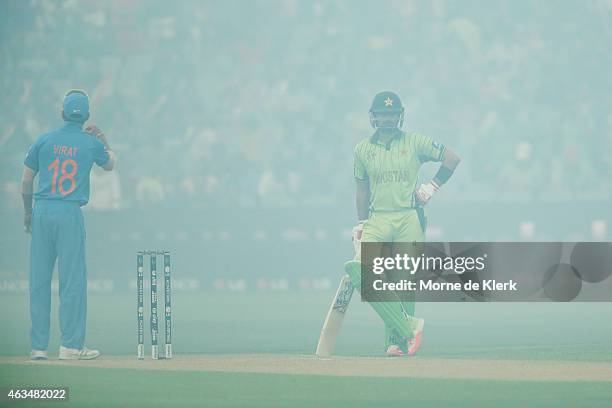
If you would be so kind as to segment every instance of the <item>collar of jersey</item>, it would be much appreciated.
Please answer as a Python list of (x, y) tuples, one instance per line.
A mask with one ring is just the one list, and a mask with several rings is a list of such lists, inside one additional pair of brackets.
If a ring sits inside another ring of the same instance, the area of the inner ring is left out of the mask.
[(63, 126), (64, 128), (75, 129), (82, 129), (83, 125), (83, 123), (72, 121), (64, 121), (64, 125)]
[[(380, 145), (384, 145), (386, 144), (381, 143), (379, 139), (380, 135), (379, 133), (380, 131), (381, 130), (377, 129), (370, 139), (370, 143)], [(397, 139), (402, 136), (403, 132), (399, 129), (395, 129), (393, 137), (390, 142)]]

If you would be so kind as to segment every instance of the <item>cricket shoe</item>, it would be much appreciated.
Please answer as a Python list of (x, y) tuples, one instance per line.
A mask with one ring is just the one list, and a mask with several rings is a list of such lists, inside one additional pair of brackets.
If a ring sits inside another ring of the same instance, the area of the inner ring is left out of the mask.
[(33, 360), (47, 360), (48, 358), (47, 351), (45, 350), (38, 350), (32, 349), (31, 352), (30, 359)]
[(413, 356), (417, 352), (421, 345), (422, 339), (422, 335), (424, 327), (424, 319), (417, 319), (417, 324), (415, 329), (413, 332), (414, 334), (412, 339), (408, 340), (408, 350), (407, 352), (408, 356)]
[(67, 348), (63, 346), (60, 346), (59, 356), (59, 360), (91, 360), (99, 357), (101, 353), (97, 350), (93, 350), (85, 348), (85, 347), (81, 349), (77, 349)]
[(397, 345), (391, 345), (387, 348), (386, 355), (389, 357), (399, 357), (404, 356), (404, 353), (401, 348)]

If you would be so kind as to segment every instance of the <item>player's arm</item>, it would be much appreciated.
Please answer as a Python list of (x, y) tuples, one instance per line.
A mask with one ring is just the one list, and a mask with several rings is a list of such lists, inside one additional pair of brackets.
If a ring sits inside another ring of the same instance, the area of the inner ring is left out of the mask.
[(451, 149), (445, 148), (442, 154), (442, 161), (438, 171), (430, 182), (422, 185), (419, 188), (415, 193), (415, 198), (418, 205), (424, 205), (428, 202), (438, 189), (450, 179), (459, 163), (460, 163), (460, 159), (457, 154), (452, 151)]
[(101, 166), (104, 170), (108, 171), (112, 171), (114, 168), (116, 161), (116, 156), (113, 150), (109, 147), (105, 149), (109, 155), (109, 159), (105, 165)]
[(369, 184), (368, 180), (356, 180), (356, 204), (358, 219), (360, 223), (368, 219), (369, 215), (370, 195), (370, 191)]
[(370, 192), (369, 177), (363, 157), (363, 147), (361, 143), (355, 147), (354, 154), (354, 177), (356, 181), (356, 203), (358, 219), (360, 223), (362, 223), (369, 218), (370, 196)]
[(359, 145), (355, 147), (354, 162), (354, 175), (356, 182), (356, 203), (358, 219), (358, 224), (353, 229), (353, 240), (357, 260), (360, 256), (360, 242), (364, 223), (369, 218), (370, 198), (371, 191), (370, 190), (369, 178), (367, 172), (366, 167), (362, 159), (360, 146)]
[(26, 165), (23, 170), (22, 174), (21, 183), (21, 187), (22, 197), (24, 209), (24, 229), (26, 233), (31, 233), (31, 225), (33, 205), (33, 190), (34, 178), (37, 173)]
[[(113, 171), (116, 161), (116, 156), (114, 152), (111, 148), (105, 135), (97, 126), (93, 125), (86, 126), (85, 132), (93, 135), (102, 143), (104, 147), (104, 152), (101, 154), (108, 154), (108, 160), (103, 164), (100, 167), (107, 171)], [(100, 158), (98, 158), (96, 162), (99, 162)]]
[(358, 219), (358, 224), (353, 229), (352, 234), (352, 238), (355, 251), (355, 259), (360, 259), (361, 245), (361, 241), (364, 223), (369, 217), (370, 195), (370, 191), (368, 179), (362, 180), (356, 178), (356, 203)]
[(461, 160), (455, 152), (450, 149), (446, 148), (443, 155), (443, 160), (438, 171), (432, 180), (439, 187), (446, 183), (450, 179), (456, 168), (459, 164)]

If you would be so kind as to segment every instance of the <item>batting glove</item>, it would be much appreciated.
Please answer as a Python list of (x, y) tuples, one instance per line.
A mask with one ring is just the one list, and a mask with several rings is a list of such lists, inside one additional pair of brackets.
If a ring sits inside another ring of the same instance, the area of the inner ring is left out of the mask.
[(354, 247), (355, 253), (355, 258), (353, 259), (360, 260), (361, 246), (361, 242), (362, 236), (365, 220), (360, 220), (358, 224), (354, 228), (353, 226), (352, 235), (352, 239)]
[(355, 242), (360, 242), (362, 236), (365, 220), (360, 220), (358, 224), (354, 228), (353, 226), (352, 235), (352, 240)]
[(426, 205), (431, 198), (439, 188), (439, 187), (433, 180), (426, 184), (422, 184), (414, 193), (417, 205), (422, 206)]

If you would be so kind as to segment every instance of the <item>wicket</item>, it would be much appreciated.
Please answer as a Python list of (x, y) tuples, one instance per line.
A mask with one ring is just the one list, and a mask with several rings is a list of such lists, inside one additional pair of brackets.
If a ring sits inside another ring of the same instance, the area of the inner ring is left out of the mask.
[(158, 344), (158, 301), (157, 268), (157, 255), (163, 255), (164, 259), (164, 288), (165, 348), (164, 359), (172, 359), (172, 326), (171, 303), (171, 286), (170, 255), (170, 251), (149, 250), (137, 251), (137, 318), (138, 346), (137, 353), (138, 359), (144, 359), (144, 336), (144, 258), (147, 254), (150, 258), (150, 320), (151, 342), (151, 357), (156, 360), (160, 358)]

